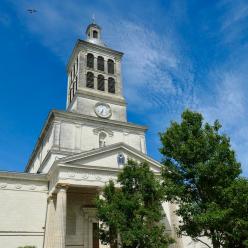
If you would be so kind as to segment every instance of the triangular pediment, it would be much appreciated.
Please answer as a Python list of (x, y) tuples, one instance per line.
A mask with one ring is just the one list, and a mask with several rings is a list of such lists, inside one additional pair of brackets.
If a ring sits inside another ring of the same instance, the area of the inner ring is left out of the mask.
[(123, 162), (126, 163), (128, 159), (132, 159), (138, 162), (147, 162), (152, 170), (155, 172), (160, 172), (161, 164), (145, 154), (128, 145), (124, 143), (119, 143), (112, 145), (101, 148), (95, 149), (70, 156), (63, 158), (59, 160), (59, 164), (79, 166), (81, 165), (83, 166), (107, 168), (122, 168)]

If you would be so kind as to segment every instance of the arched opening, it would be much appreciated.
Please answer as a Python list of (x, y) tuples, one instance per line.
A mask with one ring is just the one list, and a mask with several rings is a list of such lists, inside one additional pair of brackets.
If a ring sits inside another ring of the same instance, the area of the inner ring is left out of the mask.
[(98, 32), (95, 30), (93, 30), (93, 38), (98, 38)]
[(94, 58), (93, 54), (89, 53), (88, 55), (87, 53), (87, 67), (92, 68), (94, 68)]
[(89, 88), (94, 88), (94, 74), (92, 72), (88, 72), (87, 74), (87, 78), (86, 87)]
[(111, 93), (115, 93), (115, 82), (114, 78), (110, 77), (109, 79), (108, 77), (108, 92)]
[(99, 135), (99, 147), (101, 148), (106, 146), (106, 142), (107, 134), (103, 132), (102, 131)]
[(104, 71), (104, 58), (102, 56), (98, 56), (97, 63), (97, 69), (103, 71)]
[(97, 81), (98, 85), (97, 83), (97, 89), (103, 91), (105, 90), (104, 84), (105, 84), (104, 80), (104, 76), (102, 75), (98, 75)]
[(114, 61), (110, 59), (108, 59), (108, 73), (113, 74), (114, 74)]

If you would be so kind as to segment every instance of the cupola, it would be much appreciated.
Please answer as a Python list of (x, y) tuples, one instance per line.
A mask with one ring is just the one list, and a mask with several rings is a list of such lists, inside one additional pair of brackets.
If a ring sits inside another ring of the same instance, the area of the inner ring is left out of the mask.
[(88, 42), (96, 44), (97, 45), (104, 46), (106, 45), (102, 42), (101, 37), (101, 27), (93, 22), (94, 23), (89, 24), (86, 30), (87, 40)]

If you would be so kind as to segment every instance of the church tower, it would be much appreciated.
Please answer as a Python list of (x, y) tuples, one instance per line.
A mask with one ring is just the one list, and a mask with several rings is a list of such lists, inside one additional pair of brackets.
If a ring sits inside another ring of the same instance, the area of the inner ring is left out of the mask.
[(70, 59), (67, 68), (68, 80), (67, 103), (67, 111), (112, 120), (126, 122), (126, 103), (123, 96), (121, 74), (121, 61), (123, 53), (108, 48), (102, 41), (101, 29), (97, 24), (93, 23), (86, 28), (86, 41), (82, 40), (78, 40)]
[(86, 39), (77, 41), (69, 60), (67, 67), (67, 94), (66, 111), (51, 111), (46, 126), (43, 130), (39, 140), (27, 166), (26, 171), (37, 173), (47, 173), (56, 159), (66, 156), (110, 146), (115, 144), (122, 143), (132, 147), (141, 153), (146, 154), (146, 148), (145, 137), (146, 127), (140, 126), (127, 121), (126, 101), (123, 95), (123, 90), (121, 70), (121, 64), (123, 53), (112, 49), (106, 46), (102, 40), (102, 30), (100, 26), (95, 23), (91, 23), (87, 28), (85, 33)]

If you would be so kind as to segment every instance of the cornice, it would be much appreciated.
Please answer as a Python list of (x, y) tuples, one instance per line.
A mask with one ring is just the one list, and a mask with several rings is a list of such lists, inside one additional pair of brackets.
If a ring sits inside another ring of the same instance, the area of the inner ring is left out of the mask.
[(147, 127), (145, 126), (138, 125), (128, 122), (117, 121), (115, 120), (104, 119), (97, 117), (87, 115), (71, 112), (54, 110), (52, 111), (54, 114), (56, 119), (57, 118), (61, 118), (65, 120), (69, 120), (68, 119), (81, 122), (92, 122), (97, 123), (101, 125), (108, 125), (110, 126), (128, 129), (132, 129), (136, 131), (146, 132), (147, 131)]
[(45, 174), (41, 174), (23, 173), (16, 172), (4, 171), (0, 171), (0, 178), (9, 179), (15, 179), (22, 180), (33, 181), (48, 182), (47, 175)]
[(58, 163), (66, 163), (72, 161), (89, 157), (99, 154), (108, 152), (121, 148), (123, 148), (131, 153), (132, 153), (141, 158), (154, 165), (159, 168), (161, 168), (162, 165), (159, 162), (145, 154), (138, 150), (130, 146), (125, 143), (121, 142), (119, 142), (108, 146), (96, 149), (91, 149), (93, 150), (86, 151), (62, 158), (58, 160)]
[(72, 107), (75, 101), (76, 101), (77, 97), (79, 97), (96, 100), (99, 101), (106, 101), (109, 103), (110, 103), (123, 106), (127, 106), (127, 104), (124, 98), (116, 95), (111, 95), (107, 94), (105, 95), (102, 93), (98, 95), (96, 91), (95, 92), (91, 92), (85, 89), (79, 88), (78, 89), (75, 94), (72, 100), (68, 106), (67, 109), (70, 109), (71, 105)]

